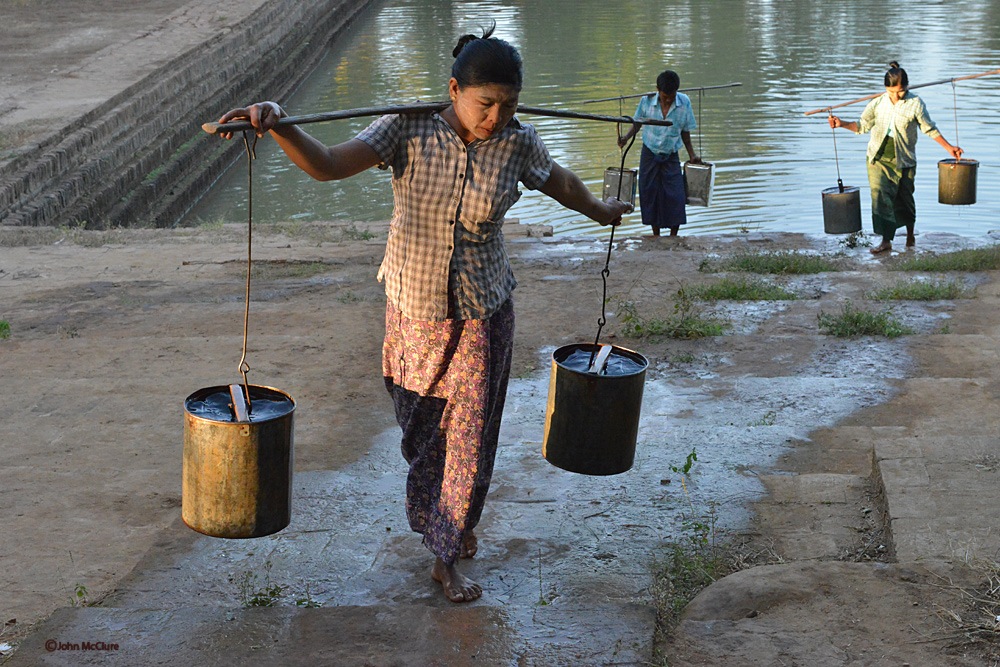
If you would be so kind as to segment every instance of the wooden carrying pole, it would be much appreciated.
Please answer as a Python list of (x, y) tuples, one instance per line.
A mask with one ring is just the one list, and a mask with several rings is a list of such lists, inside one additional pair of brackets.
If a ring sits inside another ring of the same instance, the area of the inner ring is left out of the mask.
[[(337, 120), (368, 116), (378, 116), (391, 114), (422, 113), (445, 110), (451, 102), (427, 102), (413, 104), (360, 108), (281, 118), (277, 125), (294, 125)], [(518, 105), (517, 112), (528, 115), (536, 115), (631, 124), (668, 126), (672, 125), (671, 121), (652, 119), (635, 120), (629, 117), (599, 115)], [(223, 124), (212, 122), (203, 124), (201, 129), (210, 134), (217, 134), (223, 132), (233, 132), (253, 129), (249, 121), (236, 121)]]
[[(580, 102), (582, 104), (586, 104), (611, 101), (615, 101), (643, 97), (649, 95), (654, 95), (657, 91), (650, 91), (652, 92), (611, 97), (587, 100)], [(741, 82), (730, 83), (710, 86), (706, 86), (686, 88), (680, 88), (678, 92), (686, 92), (711, 90), (728, 88), (742, 86)]]
[[(1000, 69), (996, 69), (978, 74), (969, 75), (909, 86), (907, 89), (912, 90), (918, 88), (971, 79), (1000, 74)], [(876, 98), (885, 93), (880, 92), (838, 104), (804, 112), (805, 116), (831, 111), (831, 110)]]

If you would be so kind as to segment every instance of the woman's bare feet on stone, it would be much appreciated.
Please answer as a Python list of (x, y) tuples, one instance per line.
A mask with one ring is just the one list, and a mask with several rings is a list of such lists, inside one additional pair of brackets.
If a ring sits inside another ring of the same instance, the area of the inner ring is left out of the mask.
[(478, 550), (478, 541), (477, 537), (472, 530), (468, 530), (464, 534), (459, 556), (461, 558), (473, 558), (476, 554)]
[(433, 567), (431, 575), (433, 579), (441, 584), (446, 597), (453, 602), (467, 602), (480, 598), (483, 590), (479, 584), (465, 577), (458, 572), (454, 565), (447, 565), (438, 557)]
[(884, 239), (879, 245), (869, 250), (873, 254), (879, 254), (890, 251), (892, 247), (890, 242)]
[(912, 234), (908, 234), (906, 238), (905, 247), (910, 248), (915, 247), (915, 236)]

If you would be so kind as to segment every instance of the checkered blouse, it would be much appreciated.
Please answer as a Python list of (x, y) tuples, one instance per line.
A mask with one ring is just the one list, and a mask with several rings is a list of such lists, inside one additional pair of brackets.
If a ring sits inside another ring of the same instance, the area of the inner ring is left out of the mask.
[(514, 120), (487, 141), (476, 140), (466, 146), (451, 126), (436, 113), (381, 116), (356, 137), (373, 148), (381, 160), (380, 168), (391, 168), (394, 206), (385, 255), (377, 277), (384, 284), (388, 299), (410, 319), (430, 320), (461, 319), (487, 319), (506, 301), (516, 284), (504, 246), (502, 226), (505, 213), (519, 198), (518, 181), (530, 189), (538, 189), (549, 179), (553, 160), (532, 126)]

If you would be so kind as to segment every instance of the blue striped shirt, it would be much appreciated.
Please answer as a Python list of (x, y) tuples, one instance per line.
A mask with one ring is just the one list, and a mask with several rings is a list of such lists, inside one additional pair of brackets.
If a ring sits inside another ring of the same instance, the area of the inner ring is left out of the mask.
[(681, 132), (695, 130), (697, 126), (690, 99), (685, 93), (678, 92), (674, 103), (664, 117), (662, 113), (657, 92), (642, 97), (638, 104), (634, 115), (634, 119), (646, 119), (669, 120), (674, 124), (670, 126), (658, 126), (648, 125), (642, 126), (642, 140), (644, 145), (654, 152), (666, 155), (672, 153), (678, 152), (683, 145)]

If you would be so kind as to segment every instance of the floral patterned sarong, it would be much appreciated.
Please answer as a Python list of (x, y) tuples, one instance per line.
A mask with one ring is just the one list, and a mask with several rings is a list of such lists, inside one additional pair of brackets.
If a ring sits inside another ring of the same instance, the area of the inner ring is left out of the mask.
[(410, 467), (407, 480), (406, 509), (411, 530), (423, 534), (424, 544), (446, 564), (453, 564), (459, 556), (463, 535), (478, 524), (491, 480), (511, 361), (514, 326), (513, 302), (509, 299), (490, 319), (430, 321), (408, 319), (389, 302), (386, 312), (386, 333), (383, 348), (383, 374), (402, 432), (402, 453)]

